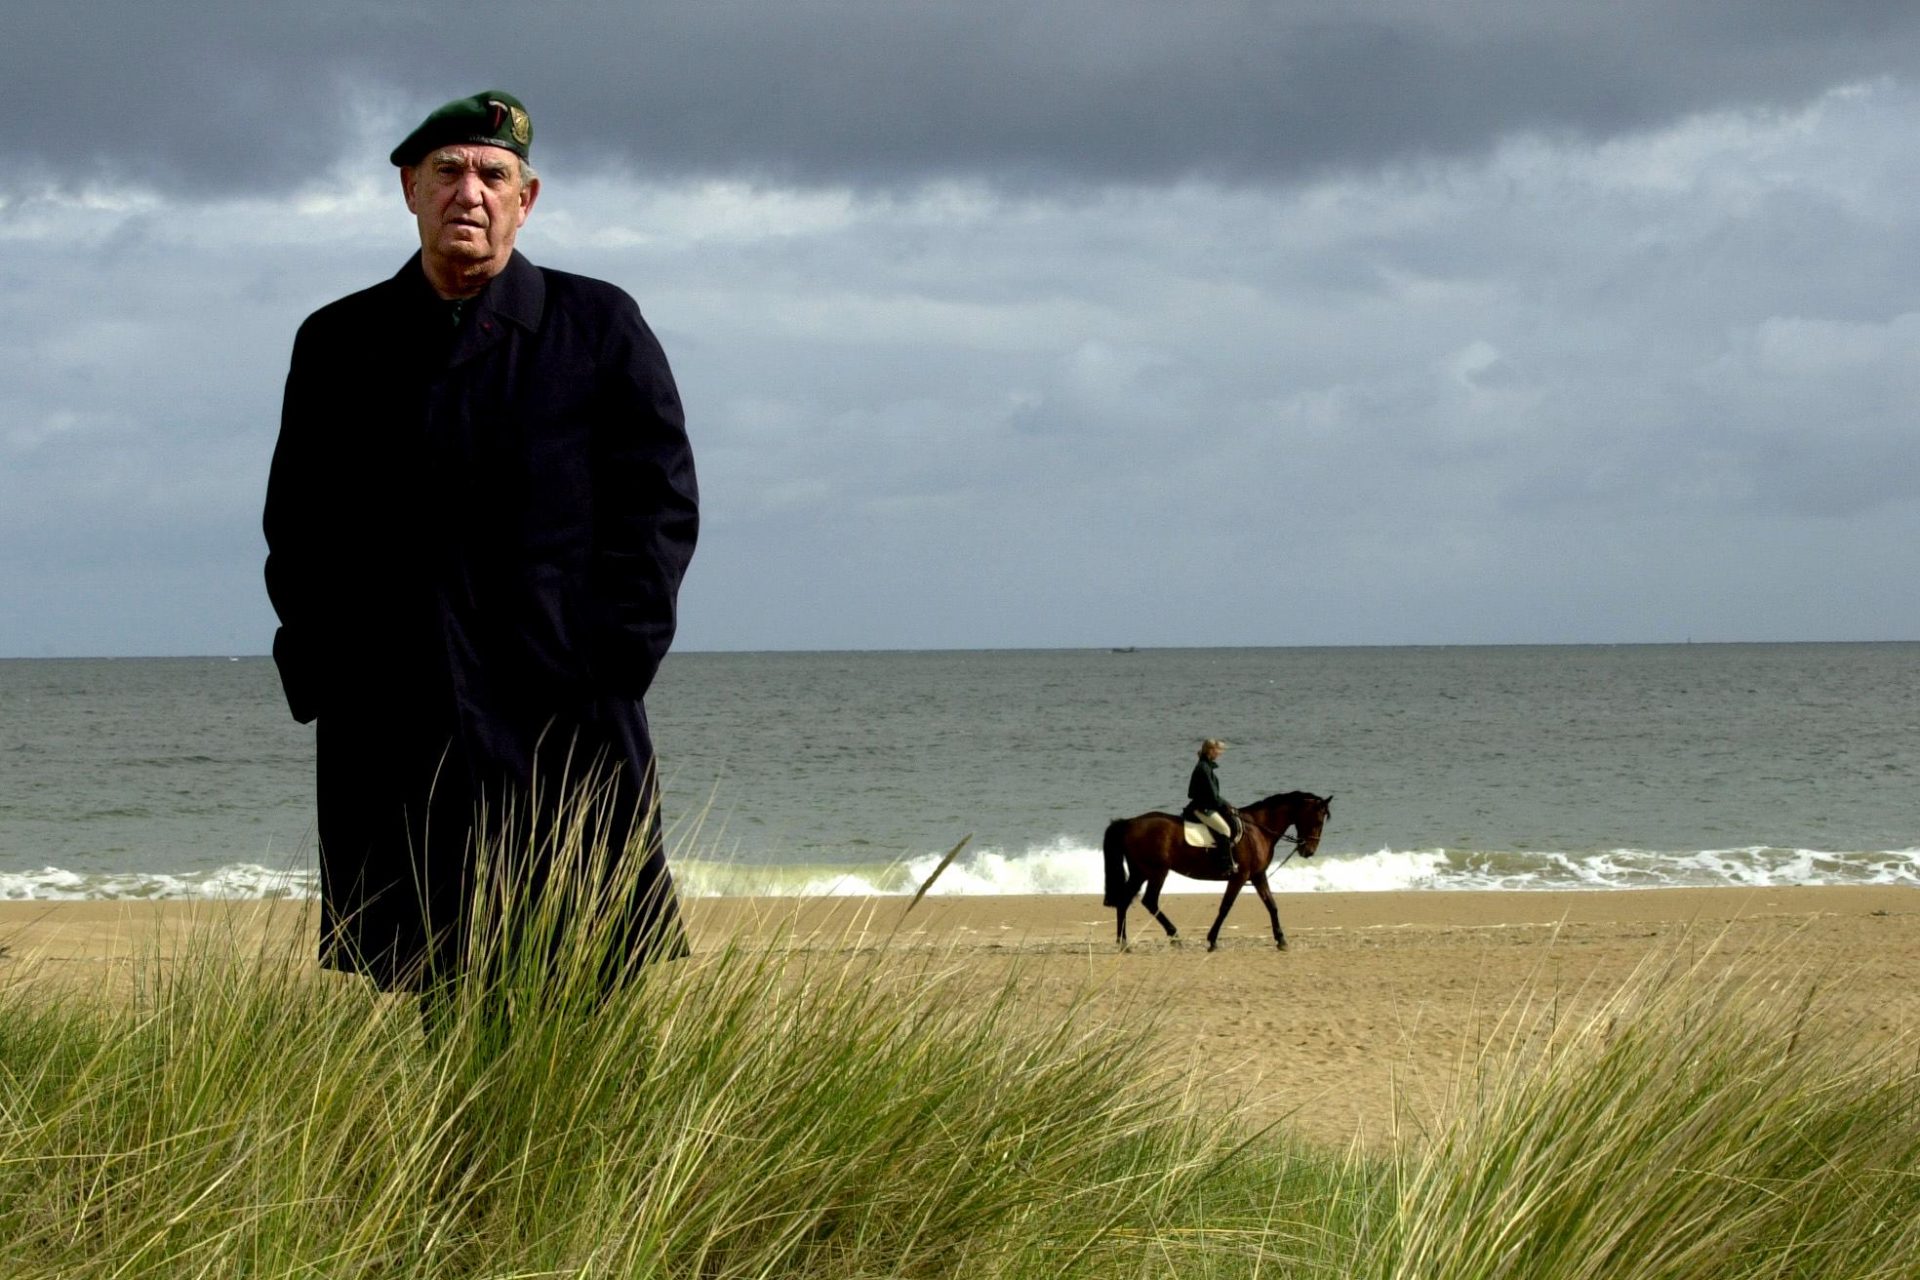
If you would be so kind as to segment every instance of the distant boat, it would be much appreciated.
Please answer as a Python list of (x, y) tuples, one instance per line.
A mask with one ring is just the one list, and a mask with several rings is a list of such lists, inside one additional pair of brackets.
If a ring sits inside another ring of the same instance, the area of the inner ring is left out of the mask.
[(1111, 649), (1111, 653), (1122, 654), (1130, 654), (1138, 652), (1138, 648), (1134, 646), (1127, 646), (1125, 647), (1115, 647)]

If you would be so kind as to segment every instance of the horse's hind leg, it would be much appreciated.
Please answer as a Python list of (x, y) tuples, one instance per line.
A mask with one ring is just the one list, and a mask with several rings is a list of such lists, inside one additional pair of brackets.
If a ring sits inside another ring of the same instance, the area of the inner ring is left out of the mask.
[(1143, 874), (1136, 872), (1129, 876), (1123, 900), (1116, 909), (1117, 923), (1117, 945), (1122, 951), (1129, 947), (1126, 924), (1126, 916), (1131, 905), (1146, 878)]
[(1218, 935), (1234, 902), (1245, 883), (1244, 873), (1237, 871), (1228, 881), (1217, 917), (1207, 936), (1208, 951), (1216, 950)]
[(1178, 940), (1178, 931), (1172, 922), (1159, 908), (1159, 897), (1167, 875), (1166, 871), (1162, 870), (1148, 882), (1143, 900), (1143, 904), (1164, 929), (1169, 939), (1177, 944)]
[(1253, 877), (1252, 882), (1259, 896), (1269, 913), (1275, 942), (1278, 949), (1287, 950), (1287, 943), (1278, 914), (1276, 905), (1264, 872), (1260, 872)]

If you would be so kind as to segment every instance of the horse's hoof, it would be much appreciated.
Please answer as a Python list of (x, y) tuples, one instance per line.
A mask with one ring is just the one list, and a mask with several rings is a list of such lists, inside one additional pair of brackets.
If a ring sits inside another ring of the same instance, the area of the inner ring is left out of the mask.
[(1168, 944), (1170, 947), (1177, 948), (1181, 946), (1183, 940), (1177, 936), (1170, 936), (1168, 939)]
[(1217, 950), (1217, 942), (1210, 940), (1206, 949), (1210, 952), (1213, 952)]
[(1287, 942), (1283, 937), (1276, 942), (1277, 950), (1285, 952), (1289, 949)]

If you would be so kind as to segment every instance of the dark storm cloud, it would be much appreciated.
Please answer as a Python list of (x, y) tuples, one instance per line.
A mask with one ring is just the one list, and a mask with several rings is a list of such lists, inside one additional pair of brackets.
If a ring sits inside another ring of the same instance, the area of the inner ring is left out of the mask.
[(941, 175), (1153, 181), (1184, 175), (1256, 181), (1425, 154), (1469, 152), (1519, 130), (1604, 135), (1715, 107), (1798, 102), (1837, 83), (1911, 73), (1920, 62), (1920, 9), (1908, 3), (1687, 0), (1457, 0), (1453, 3), (1227, 2), (973, 0), (936, 4), (875, 0), (723, 0), (699, 5), (282, 3), (13, 0), (0, 53), (10, 109), (0, 145), (15, 175), (110, 176), (229, 190), (284, 186), (332, 158), (369, 121), (391, 128), (451, 95), (499, 83), (530, 101), (544, 147), (657, 173), (750, 172), (800, 182), (894, 183)]
[[(385, 151), (425, 110), (451, 94), (499, 84), (531, 101), (549, 190), (521, 242), (534, 261), (615, 281), (635, 292), (670, 352), (698, 437), (706, 518), (680, 642), (694, 648), (1892, 638), (1920, 635), (1920, 606), (1889, 586), (1920, 574), (1920, 483), (1911, 407), (1920, 396), (1917, 7), (1762, 4), (1441, 1), (1322, 5), (713, 3), (636, 16), (596, 4), (70, 4), (0, 2), (0, 282), (24, 322), (0, 349), (0, 654), (260, 652), (274, 625), (259, 580), (258, 512), (292, 332), (309, 310), (394, 271), (414, 242)], [(1197, 578), (1263, 585), (1240, 607), (1172, 607)], [(1280, 568), (1312, 598), (1264, 590)]]

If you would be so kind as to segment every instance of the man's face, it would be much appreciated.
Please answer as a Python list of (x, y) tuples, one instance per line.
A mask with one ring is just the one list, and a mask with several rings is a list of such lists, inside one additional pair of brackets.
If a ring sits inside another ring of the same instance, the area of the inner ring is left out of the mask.
[(518, 229), (525, 222), (539, 191), (538, 179), (523, 183), (517, 155), (503, 148), (484, 145), (456, 145), (436, 149), (414, 166), (403, 167), (401, 177), (408, 207), (416, 217), (424, 256), (458, 275), (489, 278), (503, 268), (511, 254)]

